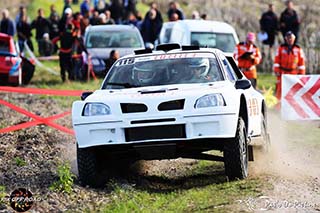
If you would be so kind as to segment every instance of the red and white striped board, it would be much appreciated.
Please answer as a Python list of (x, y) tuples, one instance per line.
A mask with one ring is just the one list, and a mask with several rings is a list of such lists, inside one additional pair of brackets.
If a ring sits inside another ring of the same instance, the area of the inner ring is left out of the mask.
[(282, 83), (281, 106), (281, 115), (284, 120), (320, 120), (320, 75), (282, 75)]

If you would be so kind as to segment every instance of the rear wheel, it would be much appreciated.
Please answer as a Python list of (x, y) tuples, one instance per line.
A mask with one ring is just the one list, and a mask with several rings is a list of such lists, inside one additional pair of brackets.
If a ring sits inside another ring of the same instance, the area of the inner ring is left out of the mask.
[(238, 123), (236, 135), (234, 139), (225, 143), (224, 148), (224, 160), (225, 170), (226, 174), (229, 179), (229, 180), (242, 179), (246, 178), (248, 175), (248, 147), (247, 140), (246, 127), (244, 122), (242, 118), (241, 117), (238, 119)]

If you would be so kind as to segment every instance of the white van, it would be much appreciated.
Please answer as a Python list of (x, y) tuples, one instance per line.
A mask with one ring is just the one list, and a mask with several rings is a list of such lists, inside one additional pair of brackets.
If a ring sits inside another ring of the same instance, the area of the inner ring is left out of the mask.
[(159, 37), (159, 44), (172, 43), (178, 43), (182, 45), (197, 45), (201, 47), (210, 47), (217, 48), (227, 53), (233, 53), (236, 45), (239, 41), (237, 34), (232, 26), (224, 22), (213, 21), (203, 20), (181, 20), (174, 22), (167, 22), (163, 24)]

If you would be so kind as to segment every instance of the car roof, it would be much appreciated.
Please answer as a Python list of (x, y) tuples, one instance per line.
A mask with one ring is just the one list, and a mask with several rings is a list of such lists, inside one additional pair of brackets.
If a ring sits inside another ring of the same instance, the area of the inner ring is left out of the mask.
[(184, 20), (180, 20), (175, 22), (168, 22), (164, 23), (164, 26), (170, 28), (170, 27), (174, 27), (174, 25), (181, 25), (182, 27), (183, 28), (193, 32), (198, 32), (196, 31), (202, 32), (206, 31), (211, 32), (230, 33), (235, 33), (235, 31), (233, 27), (227, 23), (225, 22), (216, 21), (206, 20), (195, 20), (188, 19)]
[(223, 52), (219, 49), (215, 48), (200, 48), (197, 50), (187, 50), (177, 49), (173, 49), (169, 51), (162, 51), (156, 50), (151, 52), (153, 53), (134, 54), (132, 54), (121, 57), (121, 59), (136, 57), (145, 56), (161, 55), (165, 54), (176, 53), (188, 53), (205, 52), (217, 53), (221, 53), (225, 55), (227, 54)]
[(88, 32), (95, 31), (99, 31), (97, 32), (102, 31), (136, 31), (138, 30), (135, 26), (131, 25), (97, 25), (93, 26), (89, 26), (86, 31)]

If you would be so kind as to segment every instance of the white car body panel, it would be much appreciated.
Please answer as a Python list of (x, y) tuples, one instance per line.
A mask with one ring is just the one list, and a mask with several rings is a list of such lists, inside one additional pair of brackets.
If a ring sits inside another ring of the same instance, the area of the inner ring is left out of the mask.
[[(263, 96), (251, 87), (245, 90), (241, 89), (235, 89), (234, 82), (226, 80), (208, 83), (178, 84), (120, 89), (111, 89), (97, 90), (83, 101), (74, 101), (72, 109), (72, 122), (79, 148), (107, 145), (144, 143), (155, 141), (186, 141), (203, 138), (208, 139), (212, 138), (216, 139), (231, 138), (235, 137), (239, 115), (240, 103), (241, 96), (245, 97), (247, 103), (248, 121), (248, 135), (253, 137), (261, 135), (261, 117)], [(154, 139), (131, 141), (126, 141), (126, 137), (125, 128), (146, 127), (170, 125), (181, 125), (185, 125), (185, 138)], [(222, 94), (226, 105), (222, 106), (202, 108), (195, 109), (194, 105), (197, 99), (205, 95), (216, 93)], [(102, 103), (109, 106), (112, 114), (100, 116), (83, 116), (83, 110), (86, 103)], [(146, 105), (148, 109), (146, 112), (130, 113), (122, 113), (120, 103), (141, 103)], [(160, 103), (181, 99), (185, 99), (184, 108), (179, 110), (158, 111), (158, 107)], [(159, 93), (150, 93), (144, 94), (140, 93), (146, 91), (150, 92), (159, 90), (166, 91)]]

